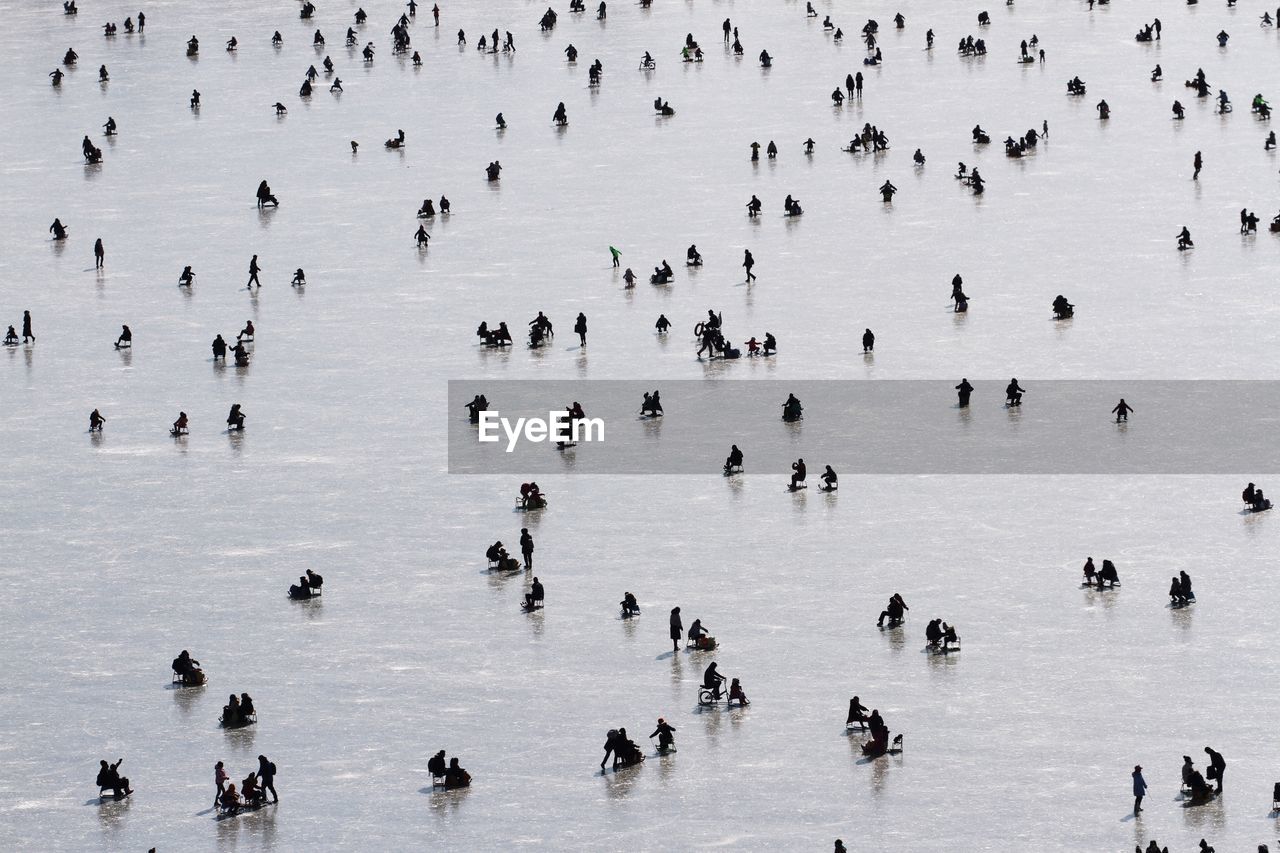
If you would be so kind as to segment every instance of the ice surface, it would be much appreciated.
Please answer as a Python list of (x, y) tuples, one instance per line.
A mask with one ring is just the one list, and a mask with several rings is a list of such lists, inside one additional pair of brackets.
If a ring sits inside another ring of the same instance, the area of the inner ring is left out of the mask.
[[(1280, 767), (1274, 736), (1275, 518), (1237, 514), (1241, 477), (871, 477), (847, 480), (837, 495), (787, 494), (776, 477), (543, 477), (552, 508), (524, 519), (511, 511), (516, 478), (444, 475), (446, 379), (653, 379), (1277, 379), (1276, 238), (1236, 235), (1240, 207), (1273, 216), (1277, 164), (1246, 104), (1276, 82), (1276, 31), (1258, 28), (1259, 4), (1125, 2), (987, 3), (994, 23), (979, 32), (976, 3), (814, 3), (847, 33), (837, 47), (798, 2), (611, 3), (607, 22), (566, 14), (549, 36), (536, 31), (542, 2), (446, 3), (437, 32), (423, 6), (411, 31), (423, 68), (389, 53), (396, 2), (365, 2), (378, 59), (368, 68), (341, 41), (357, 3), (322, 0), (315, 22), (298, 21), (295, 4), (148, 2), (146, 35), (103, 39), (100, 24), (138, 11), (86, 0), (70, 19), (52, 2), (7, 4), (1, 34), (0, 323), (32, 310), (38, 343), (0, 353), (4, 584), (0, 607), (0, 847), (17, 850), (654, 849), (856, 849), (1125, 851), (1153, 837), (1181, 852), (1205, 836), (1222, 851), (1276, 839), (1269, 797)], [(718, 636), (720, 669), (743, 679), (752, 707), (698, 713), (695, 688), (709, 655), (670, 654), (665, 615), (676, 604)], [(216, 823), (208, 810), (215, 760), (240, 780), (264, 753), (279, 765), (280, 807)], [(783, 351), (775, 361), (697, 362), (688, 328), (710, 308), (722, 311), (734, 341), (773, 331)], [(531, 616), (518, 611), (524, 580), (487, 575), (482, 550), (496, 538), (513, 545), (523, 523), (533, 531), (548, 608)], [(642, 743), (659, 715), (676, 725), (679, 753), (615, 775), (595, 773), (606, 729), (623, 724)], [(1188, 811), (1176, 801), (1180, 760), (1210, 744), (1230, 763), (1225, 801)], [(841, 726), (854, 692), (906, 737), (905, 755), (865, 764)], [(543, 309), (561, 332), (549, 350), (482, 351), (472, 333), (481, 319), (519, 327)], [(347, 91), (296, 98), (318, 25)], [(1020, 162), (968, 142), (975, 122), (999, 140), (1049, 120), (1049, 141)], [(250, 368), (212, 366), (207, 343), (252, 319), (259, 331)], [(426, 759), (445, 747), (477, 780), (465, 793), (431, 793)], [(138, 792), (123, 804), (97, 805), (97, 759), (121, 758)], [(622, 290), (607, 245), (642, 276), (667, 257), (678, 272), (673, 287)], [(262, 721), (244, 732), (218, 730), (217, 711), (229, 691), (252, 693)], [(938, 616), (958, 625), (965, 651), (945, 659), (922, 654), (924, 623)], [(1101, 594), (1076, 587), (1084, 556), (1116, 560), (1124, 589)], [(206, 665), (209, 686), (169, 691), (168, 661), (184, 647)], [(417, 205), (444, 193), (456, 213), (434, 221), (426, 254), (412, 247)], [(1199, 66), (1238, 106), (1224, 118), (1181, 85)], [(875, 158), (837, 151), (866, 120), (888, 133), (893, 149)], [(863, 70), (857, 32), (867, 16), (879, 19), (885, 66)], [(283, 590), (309, 566), (327, 577), (323, 601), (289, 603)], [(913, 608), (904, 633), (878, 633), (874, 617), (895, 590)], [(1187, 569), (1201, 600), (1187, 611), (1165, 609), (1167, 577)], [(516, 55), (478, 56), (474, 42), (495, 27), (516, 35)], [(1129, 771), (1140, 762), (1152, 787), (1141, 820), (1132, 820)], [(833, 110), (829, 91), (862, 68), (864, 100)], [(951, 178), (958, 160), (981, 168), (988, 192), (977, 199)], [(959, 271), (972, 301), (968, 316), (949, 313), (948, 282)], [(728, 15), (741, 30), (745, 58), (725, 54), (718, 25)], [(82, 58), (56, 91), (45, 76), (72, 45)], [(953, 44), (970, 32), (989, 42), (986, 59), (959, 59)], [(1037, 33), (1046, 65), (1015, 65), (1018, 42)], [(243, 402), (250, 428), (228, 437), (221, 425), (230, 403)], [(102, 166), (84, 167), (77, 144), (86, 132), (105, 150)], [(1048, 305), (1061, 292), (1078, 306), (1071, 323), (1053, 323)], [(283, 204), (259, 214), (252, 191), (266, 177)], [(677, 61), (687, 31), (708, 49), (702, 65)], [(748, 143), (775, 139), (779, 160), (749, 164)], [(176, 444), (165, 433), (180, 408), (191, 416), (191, 437)], [(1132, 32), (1160, 14), (1163, 41), (1136, 45)], [(590, 318), (589, 348), (579, 349), (569, 331), (579, 310)], [(243, 290), (252, 253), (265, 268), (260, 295)], [(639, 620), (616, 618), (625, 589), (640, 598)], [(749, 246), (760, 281), (745, 288), (738, 264)], [(95, 406), (110, 419), (100, 439), (83, 432)], [(122, 322), (133, 327), (133, 352), (110, 349)], [(708, 265), (688, 273), (679, 261), (696, 242)], [(874, 359), (854, 345), (866, 326), (878, 334)], [(780, 217), (787, 193), (806, 206), (798, 222)], [(65, 245), (47, 241), (55, 215), (72, 229)], [(106, 273), (92, 272), (94, 237), (106, 242)], [(888, 207), (874, 190), (888, 177), (902, 190)], [(586, 67), (602, 58), (604, 85), (588, 90)], [(185, 263), (199, 275), (191, 293), (174, 286)], [(677, 326), (665, 340), (652, 335), (659, 311)], [(563, 99), (571, 124), (557, 132), (549, 116)], [(767, 206), (760, 221), (743, 215), (752, 192)], [(1085, 99), (1064, 95), (1072, 75), (1088, 82)], [(403, 152), (381, 149), (399, 127), (408, 135)], [(635, 70), (646, 48), (659, 60), (652, 75)], [(498, 185), (483, 180), (492, 159), (506, 167)], [(287, 286), (297, 266), (308, 271), (305, 292)], [(1198, 248), (1173, 251), (1185, 223)], [(1190, 182), (1194, 151), (1205, 152), (1201, 181)], [(1169, 121), (1174, 97), (1188, 106), (1186, 122)], [(203, 44), (195, 62), (182, 49), (193, 32)], [(677, 115), (652, 116), (659, 95)], [(109, 114), (121, 135), (100, 137)]]

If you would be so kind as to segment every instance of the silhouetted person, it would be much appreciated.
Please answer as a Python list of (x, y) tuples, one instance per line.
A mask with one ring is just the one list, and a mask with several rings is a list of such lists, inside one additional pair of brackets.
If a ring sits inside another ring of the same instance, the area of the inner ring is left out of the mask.
[(783, 421), (794, 421), (799, 420), (802, 416), (803, 409), (800, 401), (794, 395), (789, 393), (788, 397), (782, 406), (783, 410)]
[(110, 766), (106, 760), (100, 760), (100, 769), (95, 780), (100, 789), (111, 789), (116, 798), (121, 798), (132, 793), (129, 779), (120, 775), (118, 769), (123, 760), (122, 758)]
[(658, 750), (663, 751), (670, 750), (674, 745), (674, 736), (675, 728), (666, 722), (663, 718), (659, 718), (657, 722), (657, 726), (655, 730), (649, 737), (658, 737)]
[(65, 240), (67, 237), (67, 228), (61, 223), (59, 218), (55, 218), (55, 219), (48, 229), (53, 236), (53, 240)]
[(1026, 390), (1020, 387), (1016, 378), (1012, 378), (1006, 389), (1006, 404), (1009, 406), (1019, 406)]
[(29, 310), (24, 310), (23, 314), (22, 329), (22, 343), (27, 343), (28, 339), (33, 343), (36, 339), (32, 331), (32, 322)]
[(716, 661), (712, 661), (705, 670), (702, 684), (702, 688), (712, 691), (713, 699), (718, 700), (723, 694), (722, 685), (727, 679), (718, 672)]
[(1113, 408), (1112, 413), (1116, 414), (1116, 422), (1119, 423), (1123, 421), (1127, 423), (1128, 414), (1133, 411), (1132, 407), (1127, 404), (1122, 397), (1119, 403)]
[(874, 348), (875, 336), (869, 328), (865, 330), (865, 331), (862, 337), (862, 344), (864, 353), (872, 352)]
[(266, 792), (270, 792), (273, 803), (278, 803), (278, 795), (274, 787), (274, 777), (276, 774), (276, 765), (267, 759), (265, 755), (258, 755), (259, 767), (255, 775), (258, 778), (264, 799)]
[(530, 592), (525, 594), (525, 610), (531, 610), (536, 608), (545, 598), (545, 592), (543, 586), (535, 575), (532, 580)]
[(894, 593), (889, 600), (886, 608), (879, 616), (877, 623), (877, 627), (882, 627), (886, 618), (889, 620), (889, 627), (895, 627), (903, 622), (905, 618), (905, 613), (909, 608), (900, 594)]
[(1210, 763), (1208, 776), (1216, 781), (1216, 792), (1221, 793), (1223, 789), (1223, 777), (1225, 773), (1226, 763), (1222, 755), (1218, 752), (1207, 746), (1203, 749), (1209, 757)]
[(969, 406), (970, 396), (974, 389), (972, 385), (968, 382), (967, 378), (962, 378), (961, 383), (955, 387), (958, 393), (958, 404), (960, 408), (966, 408)]
[(130, 347), (132, 340), (132, 334), (128, 325), (122, 325), (122, 330), (115, 344), (115, 348), (119, 349), (123, 347)]
[(269, 185), (265, 179), (260, 182), (255, 194), (259, 209), (264, 208), (268, 203), (278, 207), (279, 203), (277, 197), (273, 194)]
[(532, 537), (527, 528), (522, 528), (521, 532), (520, 543), (521, 550), (524, 563), (526, 569), (532, 569), (532, 563), (534, 551), (534, 542)]
[(749, 282), (755, 280), (756, 278), (752, 271), (755, 263), (752, 255), (749, 249), (744, 250), (744, 260), (742, 265), (746, 272), (746, 281)]
[(249, 266), (249, 278), (247, 287), (250, 288), (256, 285), (260, 288), (260, 283), (258, 277), (260, 270), (258, 263), (258, 254), (252, 256)]
[(580, 312), (576, 319), (573, 331), (580, 336), (580, 347), (585, 347), (586, 343), (587, 325), (587, 320), (584, 313)]
[(862, 705), (858, 696), (854, 696), (850, 701), (846, 724), (847, 728), (857, 722), (860, 728), (865, 728), (866, 715), (869, 710), (866, 706)]
[(680, 642), (683, 637), (683, 629), (679, 607), (673, 607), (670, 613), (670, 637), (673, 643), (673, 651), (678, 652)]
[(725, 473), (732, 473), (736, 469), (741, 469), (743, 464), (743, 454), (736, 444), (731, 446), (731, 451), (727, 458), (723, 467)]
[(100, 237), (96, 239), (94, 247), (95, 265), (95, 269), (100, 269), (104, 268), (105, 251), (102, 239)]
[(805, 482), (807, 474), (807, 469), (805, 464), (803, 458), (799, 458), (792, 466), (793, 473), (791, 477), (790, 485), (790, 489), (794, 491), (799, 488), (799, 486)]
[(471, 780), (470, 774), (461, 767), (458, 758), (455, 757), (451, 759), (445, 774), (445, 785), (446, 789), (454, 789), (458, 788), (469, 787)]

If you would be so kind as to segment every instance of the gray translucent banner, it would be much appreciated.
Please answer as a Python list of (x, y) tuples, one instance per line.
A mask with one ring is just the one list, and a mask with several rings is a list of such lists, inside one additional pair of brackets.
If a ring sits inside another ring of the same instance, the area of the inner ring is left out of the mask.
[[(719, 474), (733, 443), (744, 453), (746, 473), (788, 474), (795, 459), (804, 457), (813, 483), (825, 464), (844, 474), (1231, 474), (1247, 477), (1280, 472), (1280, 381), (1018, 381), (1026, 391), (1021, 406), (1005, 406), (1007, 380), (975, 380), (969, 408), (958, 407), (955, 381), (523, 381), (457, 380), (449, 382), (448, 459), (450, 473), (528, 476), (573, 472), (579, 474)], [(480, 393), (488, 399), (491, 415), (514, 427), (519, 418), (549, 419), (549, 413), (579, 402), (586, 416), (603, 424), (603, 437), (558, 450), (555, 442), (535, 443), (522, 436), (508, 453), (508, 433), (498, 424), (491, 425), (499, 440), (483, 444), (464, 406)], [(660, 390), (663, 417), (641, 417), (643, 393)], [(783, 422), (782, 405), (793, 393), (803, 405), (803, 420)], [(1112, 411), (1122, 396), (1134, 410), (1126, 423), (1117, 423)]]

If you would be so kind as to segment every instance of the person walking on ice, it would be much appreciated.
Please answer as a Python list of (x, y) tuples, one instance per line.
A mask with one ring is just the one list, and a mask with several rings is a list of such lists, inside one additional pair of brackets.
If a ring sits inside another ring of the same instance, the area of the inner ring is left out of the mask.
[(1145, 795), (1147, 784), (1142, 774), (1142, 766), (1136, 765), (1132, 774), (1134, 799), (1134, 807), (1133, 811), (1135, 816), (1142, 812), (1141, 803)]
[(258, 277), (260, 270), (258, 263), (258, 254), (252, 256), (249, 268), (249, 277), (247, 289), (250, 289), (256, 285), (260, 288), (260, 283)]

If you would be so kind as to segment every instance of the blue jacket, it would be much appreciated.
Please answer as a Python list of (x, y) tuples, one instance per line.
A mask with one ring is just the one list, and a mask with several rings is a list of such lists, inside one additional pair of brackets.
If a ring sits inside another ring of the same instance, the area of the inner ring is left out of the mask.
[(1144, 796), (1147, 788), (1147, 784), (1144, 779), (1140, 771), (1134, 771), (1132, 775), (1133, 779), (1133, 792), (1135, 797), (1139, 797)]

